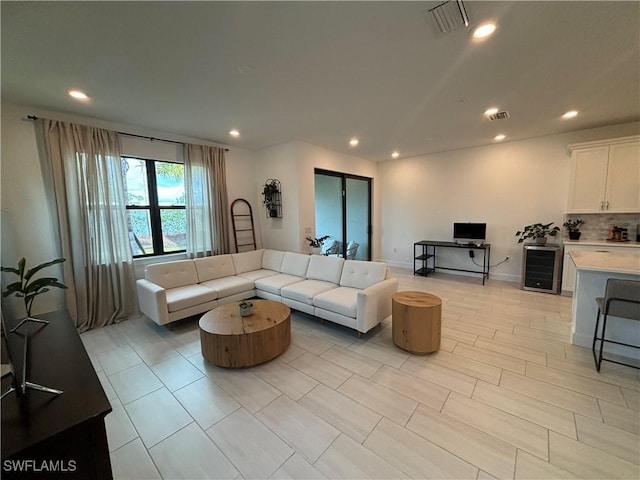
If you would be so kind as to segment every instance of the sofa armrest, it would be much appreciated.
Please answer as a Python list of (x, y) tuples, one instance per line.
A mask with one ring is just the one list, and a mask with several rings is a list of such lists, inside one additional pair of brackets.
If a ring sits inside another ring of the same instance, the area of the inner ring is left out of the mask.
[(384, 280), (358, 292), (357, 299), (357, 330), (363, 333), (365, 333), (391, 315), (392, 307), (391, 295), (398, 290), (398, 278), (389, 278)]
[(145, 279), (139, 279), (136, 283), (139, 306), (140, 311), (160, 325), (164, 325), (169, 323), (167, 302), (166, 297), (166, 290), (158, 285)]

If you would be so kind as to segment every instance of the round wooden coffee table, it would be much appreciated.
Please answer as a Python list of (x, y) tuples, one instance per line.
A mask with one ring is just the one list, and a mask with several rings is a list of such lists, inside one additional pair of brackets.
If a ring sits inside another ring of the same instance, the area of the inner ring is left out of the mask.
[(402, 349), (415, 354), (425, 354), (433, 352), (440, 348), (441, 332), (442, 300), (437, 296), (423, 292), (411, 291), (400, 291), (392, 294), (392, 336), (394, 344)]
[(223, 305), (203, 315), (199, 322), (202, 354), (205, 359), (217, 366), (232, 368), (237, 368), (253, 366), (269, 361), (283, 353), (288, 348), (291, 339), (290, 318), (290, 311), (289, 307), (279, 302), (267, 300), (252, 300), (254, 307), (252, 316), (240, 317), (238, 302)]

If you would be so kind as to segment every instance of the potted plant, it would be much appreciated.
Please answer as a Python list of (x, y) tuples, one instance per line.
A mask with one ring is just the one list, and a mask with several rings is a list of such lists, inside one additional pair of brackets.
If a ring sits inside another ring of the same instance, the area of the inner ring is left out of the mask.
[(279, 203), (280, 186), (280, 182), (275, 179), (268, 179), (264, 185), (262, 194), (264, 198), (263, 203), (266, 207), (270, 218), (278, 217), (278, 209), (277, 207)]
[(253, 307), (254, 307), (253, 303), (249, 300), (244, 300), (239, 303), (239, 307), (240, 315), (243, 317), (249, 316), (253, 314)]
[(525, 240), (531, 238), (538, 244), (544, 245), (547, 241), (547, 236), (555, 237), (560, 230), (559, 226), (550, 227), (554, 224), (552, 221), (551, 223), (545, 224), (538, 223), (525, 226), (522, 231), (517, 231), (515, 236), (519, 236), (518, 243), (521, 243)]
[(309, 245), (311, 248), (311, 253), (314, 254), (319, 254), (321, 253), (321, 249), (325, 241), (330, 238), (328, 235), (317, 238), (308, 236), (306, 238), (308, 242), (309, 240)]
[(59, 282), (57, 278), (53, 277), (41, 277), (36, 279), (32, 279), (35, 273), (45, 268), (65, 261), (64, 257), (40, 264), (30, 269), (26, 270), (26, 260), (23, 256), (18, 263), (17, 268), (9, 267), (1, 267), (2, 272), (14, 273), (19, 276), (19, 281), (9, 284), (2, 293), (3, 297), (7, 297), (14, 294), (18, 297), (23, 298), (27, 317), (11, 330), (13, 332), (22, 325), (25, 321), (33, 321), (41, 323), (48, 323), (48, 322), (31, 317), (32, 306), (36, 296), (46, 292), (52, 287), (66, 289), (65, 285)]
[(580, 228), (585, 222), (581, 219), (577, 219), (573, 220), (569, 219), (562, 224), (567, 230), (570, 240), (579, 240), (581, 233)]

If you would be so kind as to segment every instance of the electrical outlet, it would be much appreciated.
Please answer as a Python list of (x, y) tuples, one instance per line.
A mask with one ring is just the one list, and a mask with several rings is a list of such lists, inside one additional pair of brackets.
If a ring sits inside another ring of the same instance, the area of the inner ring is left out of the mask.
[(475, 256), (475, 252), (473, 250), (469, 250), (469, 256), (470, 258), (474, 258)]

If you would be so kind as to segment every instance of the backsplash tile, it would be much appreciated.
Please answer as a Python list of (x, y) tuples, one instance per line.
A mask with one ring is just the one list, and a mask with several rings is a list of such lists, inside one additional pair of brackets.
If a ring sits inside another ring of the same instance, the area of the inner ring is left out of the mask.
[[(627, 214), (601, 213), (595, 214), (565, 214), (565, 220), (572, 220), (581, 219), (585, 222), (581, 229), (581, 240), (605, 240), (612, 226), (627, 228), (629, 239), (633, 241), (636, 237), (636, 230), (640, 222), (640, 214), (635, 213)], [(567, 240), (569, 236), (563, 227), (563, 239)]]

